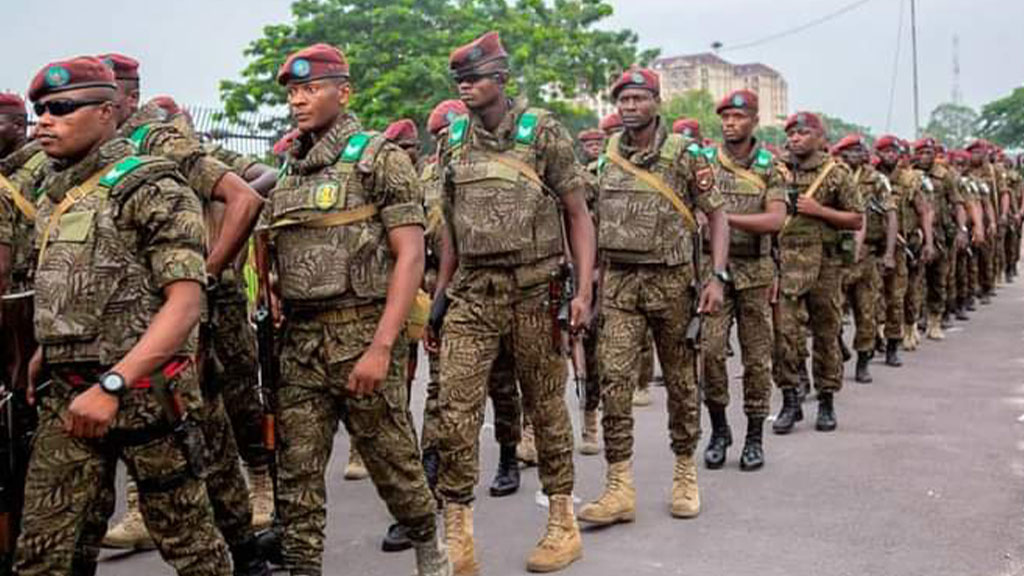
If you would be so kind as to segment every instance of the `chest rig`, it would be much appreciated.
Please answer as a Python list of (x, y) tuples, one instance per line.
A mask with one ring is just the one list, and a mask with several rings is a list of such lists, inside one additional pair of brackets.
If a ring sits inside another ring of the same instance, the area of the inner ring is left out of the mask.
[[(720, 167), (718, 184), (726, 203), (726, 210), (733, 214), (756, 214), (764, 211), (768, 183), (774, 172), (774, 157), (767, 149), (759, 148), (749, 169), (739, 166), (725, 154), (715, 154)], [(730, 256), (751, 258), (769, 256), (771, 249), (771, 237), (767, 235), (757, 235), (735, 228), (730, 229)]]

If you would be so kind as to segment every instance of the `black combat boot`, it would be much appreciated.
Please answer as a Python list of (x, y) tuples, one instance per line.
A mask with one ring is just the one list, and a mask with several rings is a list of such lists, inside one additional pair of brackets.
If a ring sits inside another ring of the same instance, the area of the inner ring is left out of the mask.
[(958, 300), (956, 308), (954, 311), (954, 317), (959, 321), (967, 321), (971, 318), (967, 315), (966, 305), (964, 300)]
[(967, 298), (965, 307), (967, 311), (972, 312), (976, 311), (976, 301), (973, 295)]
[(988, 291), (981, 295), (979, 300), (981, 305), (990, 305), (992, 302), (992, 291)]
[(509, 444), (500, 446), (500, 457), (498, 469), (490, 487), (489, 492), (492, 497), (502, 497), (511, 495), (517, 492), (520, 486), (520, 476), (515, 444)]
[(871, 383), (873, 379), (869, 371), (869, 366), (874, 354), (870, 351), (858, 351), (857, 356), (857, 361), (855, 375), (855, 381), (864, 384)]
[(822, 432), (830, 432), (835, 430), (837, 426), (837, 420), (834, 408), (833, 397), (833, 393), (829, 392), (819, 391), (818, 396), (819, 405), (815, 429)]
[(853, 356), (851, 351), (847, 345), (843, 336), (842, 329), (838, 340), (839, 344), (843, 363), (845, 363), (851, 360)]
[(745, 442), (740, 461), (740, 469), (744, 471), (753, 471), (761, 468), (764, 464), (763, 435), (763, 429), (764, 417), (748, 417)]
[(436, 487), (438, 480), (440, 461), (439, 453), (437, 449), (431, 448), (423, 451), (422, 457), (422, 461), (428, 485), (432, 492), (436, 492)]
[(725, 410), (725, 406), (708, 404), (708, 409), (712, 425), (712, 434), (705, 449), (704, 456), (705, 462), (708, 469), (720, 469), (724, 464), (728, 447), (732, 445), (732, 437)]
[(273, 565), (280, 566), (284, 565), (280, 536), (281, 526), (275, 525), (257, 534), (255, 538), (255, 544), (258, 550), (259, 555)]
[(233, 576), (271, 576), (271, 572), (270, 567), (262, 555), (255, 536), (233, 547), (230, 550), (233, 562)]
[(405, 525), (396, 522), (389, 527), (385, 536), (382, 541), (382, 552), (401, 552), (412, 548), (413, 544), (408, 535), (408, 529)]
[(903, 365), (898, 355), (898, 352), (900, 344), (900, 339), (893, 339), (891, 338), (887, 340), (885, 365), (892, 367), (899, 367)]
[(803, 414), (800, 400), (798, 396), (798, 390), (795, 388), (785, 388), (783, 391), (783, 405), (773, 424), (773, 432), (777, 434), (787, 434), (792, 431), (796, 423), (803, 419)]
[(947, 330), (953, 326), (952, 319), (952, 311), (948, 308), (942, 315), (940, 321), (940, 328), (943, 330)]

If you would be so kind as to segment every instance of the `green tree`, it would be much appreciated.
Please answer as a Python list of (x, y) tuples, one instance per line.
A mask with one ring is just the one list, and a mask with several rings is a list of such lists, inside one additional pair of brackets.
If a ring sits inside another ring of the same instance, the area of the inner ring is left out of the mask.
[(780, 149), (785, 145), (787, 139), (785, 131), (781, 127), (775, 126), (760, 126), (755, 133), (755, 136), (759, 142), (766, 144), (770, 144)]
[(853, 133), (861, 134), (869, 143), (873, 143), (874, 139), (870, 128), (850, 122), (838, 117), (823, 114), (821, 115), (826, 127), (826, 134), (830, 142), (836, 142), (846, 136)]
[(1001, 146), (1009, 148), (1017, 148), (1024, 147), (1024, 87), (1016, 89), (1008, 96), (989, 103), (983, 106), (977, 125), (977, 131), (978, 135), (992, 141)]
[(368, 127), (379, 129), (398, 118), (409, 117), (421, 124), (435, 103), (457, 94), (446, 69), (450, 50), (492, 29), (498, 30), (510, 55), (512, 94), (525, 94), (533, 103), (548, 104), (558, 95), (568, 99), (580, 92), (598, 93), (616, 73), (635, 63), (644, 63), (657, 55), (654, 51), (639, 52), (635, 32), (601, 29), (597, 26), (612, 14), (611, 4), (602, 0), (297, 0), (292, 4), (292, 22), (264, 27), (263, 36), (251, 42), (244, 52), (250, 62), (241, 72), (241, 80), (222, 80), (220, 89), (227, 116), (237, 118), (240, 113), (285, 105), (285, 93), (275, 82), (276, 71), (289, 53), (319, 41), (340, 47), (350, 61), (354, 93), (350, 107)]
[(954, 103), (945, 103), (939, 105), (931, 112), (928, 123), (925, 128), (925, 133), (938, 140), (949, 148), (958, 148), (963, 147), (974, 132), (979, 118), (978, 113), (968, 106)]
[(692, 90), (672, 98), (662, 105), (662, 115), (670, 125), (680, 118), (693, 118), (699, 122), (703, 137), (721, 141), (722, 134), (721, 122), (715, 110), (716, 103), (712, 95), (707, 90)]

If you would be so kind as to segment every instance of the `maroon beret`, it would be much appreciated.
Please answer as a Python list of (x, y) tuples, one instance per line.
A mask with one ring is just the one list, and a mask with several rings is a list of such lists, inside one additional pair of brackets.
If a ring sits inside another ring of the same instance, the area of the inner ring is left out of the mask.
[(839, 140), (833, 147), (833, 154), (843, 150), (857, 146), (864, 146), (864, 140), (862, 135), (855, 133), (851, 133)]
[(428, 130), (431, 134), (436, 135), (450, 124), (454, 118), (460, 116), (468, 114), (468, 109), (464, 103), (460, 100), (445, 100), (438, 104), (431, 112), (428, 118), (427, 126)]
[(797, 112), (789, 117), (786, 121), (784, 128), (786, 132), (790, 131), (793, 127), (804, 127), (819, 130), (823, 132), (825, 129), (824, 124), (818, 115), (810, 112)]
[(988, 148), (988, 142), (982, 139), (975, 139), (963, 149), (967, 152), (972, 152), (976, 149), (979, 149), (983, 151)]
[(735, 90), (724, 97), (720, 102), (716, 108), (716, 113), (721, 114), (724, 110), (731, 109), (745, 109), (756, 115), (759, 108), (759, 100), (757, 94), (749, 90)]
[(148, 102), (157, 106), (166, 112), (168, 116), (172, 116), (181, 113), (182, 110), (175, 100), (171, 97), (166, 95), (160, 95), (153, 98)]
[(656, 96), (660, 96), (660, 79), (655, 71), (645, 68), (631, 68), (623, 73), (611, 87), (611, 95), (613, 99), (617, 98), (619, 93), (624, 89), (629, 88), (639, 88), (649, 90)]
[(419, 139), (418, 130), (416, 125), (411, 119), (401, 119), (389, 125), (384, 133), (384, 137), (389, 141), (397, 144), (410, 143), (418, 143)]
[(454, 75), (461, 75), (473, 72), (485, 64), (502, 60), (507, 60), (508, 55), (501, 42), (498, 32), (491, 31), (465, 45), (458, 48), (451, 52), (449, 62), (450, 72)]
[(622, 129), (623, 123), (620, 115), (616, 112), (612, 112), (602, 119), (599, 124), (599, 129), (608, 134), (616, 131)]
[(938, 150), (939, 146), (938, 142), (932, 137), (926, 137), (919, 139), (913, 143), (913, 150), (918, 151), (927, 148)]
[(82, 56), (62, 61), (52, 62), (38, 71), (32, 80), (28, 92), (29, 100), (36, 101), (49, 94), (84, 88), (97, 87), (103, 87), (115, 90), (117, 86), (114, 72), (99, 59), (91, 56)]
[(12, 93), (0, 93), (0, 114), (5, 115), (26, 115), (26, 108), (24, 100), (16, 94)]
[(114, 71), (115, 76), (117, 80), (139, 80), (138, 68), (140, 63), (135, 59), (125, 55), (116, 53), (101, 54), (97, 57), (105, 64)]
[(901, 150), (901, 142), (899, 138), (893, 135), (884, 135), (875, 141), (875, 151), (882, 151), (894, 147)]
[(349, 78), (349, 66), (345, 56), (338, 48), (324, 43), (317, 43), (291, 54), (280, 67), (276, 79), (279, 84), (284, 85), (291, 83), (305, 83), (324, 78)]
[(700, 141), (702, 138), (699, 121), (693, 118), (680, 118), (673, 123), (672, 130), (675, 134), (680, 134), (686, 137)]
[(598, 129), (586, 129), (588, 130), (581, 131), (578, 135), (578, 140), (581, 142), (603, 140), (607, 137), (604, 132)]
[(272, 150), (275, 155), (279, 156), (284, 154), (288, 151), (295, 139), (301, 135), (301, 131), (298, 129), (293, 129), (280, 138), (274, 145)]

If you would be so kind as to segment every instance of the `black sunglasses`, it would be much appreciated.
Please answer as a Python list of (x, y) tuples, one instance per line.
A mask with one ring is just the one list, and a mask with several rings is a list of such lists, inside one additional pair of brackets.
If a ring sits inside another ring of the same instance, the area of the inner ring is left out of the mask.
[(33, 108), (36, 115), (40, 117), (49, 112), (50, 115), (59, 117), (68, 115), (84, 107), (98, 105), (110, 102), (112, 101), (108, 99), (74, 100), (68, 99), (62, 99), (34, 103)]
[(456, 84), (466, 83), (475, 84), (484, 79), (491, 78), (497, 79), (501, 73), (497, 72), (491, 72), (489, 73), (468, 73), (460, 75), (451, 75), (452, 81)]

